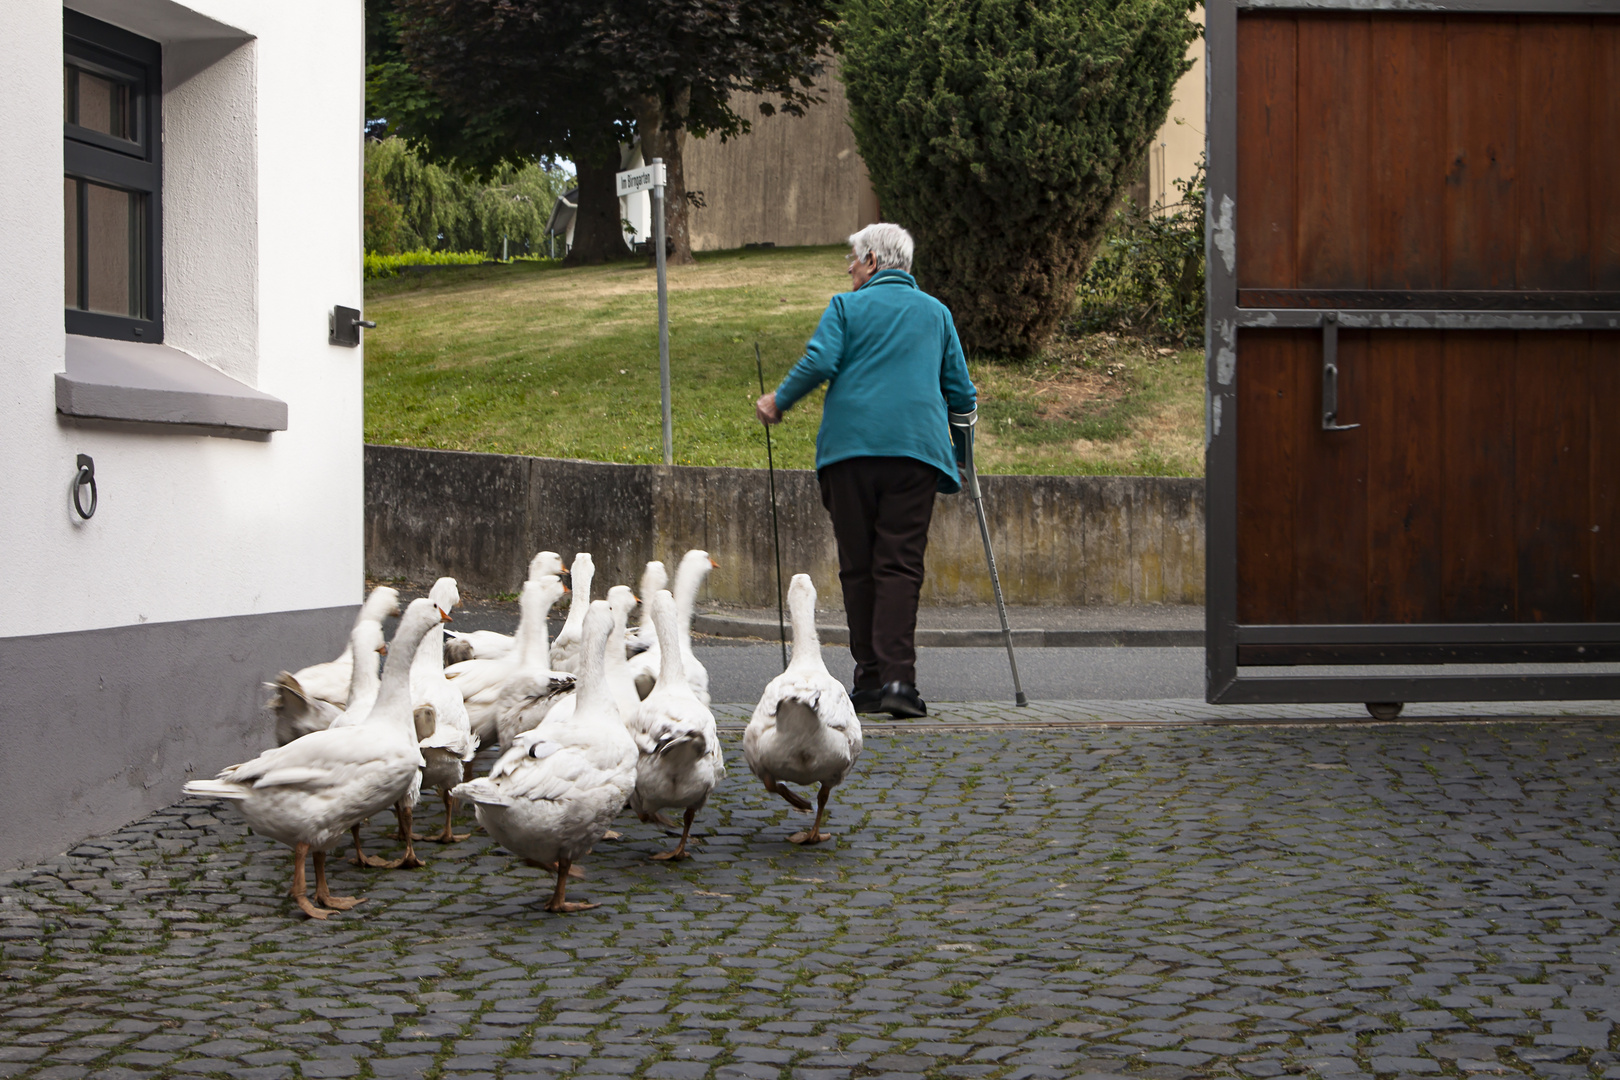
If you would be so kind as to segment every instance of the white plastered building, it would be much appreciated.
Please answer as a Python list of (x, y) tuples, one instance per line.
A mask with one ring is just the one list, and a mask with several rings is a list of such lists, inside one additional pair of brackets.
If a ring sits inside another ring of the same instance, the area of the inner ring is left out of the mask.
[(67, 0), (7, 0), (0, 48), (0, 310), (10, 334), (0, 356), (0, 494), (5, 613), (0, 638), (0, 870), (50, 855), (177, 799), (181, 785), (272, 744), (261, 680), (339, 652), (362, 593), (362, 349), (330, 343), (335, 308), (361, 308), (362, 0)]

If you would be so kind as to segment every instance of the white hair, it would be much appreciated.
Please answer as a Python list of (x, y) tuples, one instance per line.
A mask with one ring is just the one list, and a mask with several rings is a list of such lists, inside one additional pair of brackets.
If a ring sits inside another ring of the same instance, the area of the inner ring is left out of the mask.
[(849, 236), (848, 241), (857, 260), (864, 260), (868, 254), (874, 255), (876, 270), (891, 268), (909, 272), (912, 264), (914, 245), (911, 235), (899, 225), (881, 222), (872, 224)]

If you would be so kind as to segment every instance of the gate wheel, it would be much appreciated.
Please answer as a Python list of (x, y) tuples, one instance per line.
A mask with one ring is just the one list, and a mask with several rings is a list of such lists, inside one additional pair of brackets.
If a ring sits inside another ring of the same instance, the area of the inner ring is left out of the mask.
[(1373, 718), (1382, 721), (1392, 721), (1400, 715), (1404, 707), (1404, 703), (1383, 702), (1379, 703), (1369, 702), (1364, 705)]

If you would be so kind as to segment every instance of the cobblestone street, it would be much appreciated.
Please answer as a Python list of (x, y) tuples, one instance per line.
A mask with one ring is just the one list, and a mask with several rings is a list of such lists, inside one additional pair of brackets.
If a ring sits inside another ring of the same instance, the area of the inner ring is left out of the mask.
[[(649, 863), (669, 839), (625, 815), (623, 841), (601, 845), (568, 895), (604, 906), (568, 917), (542, 912), (551, 878), (499, 851), (483, 834), (447, 848), (425, 843), (426, 870), (364, 872), (336, 859), (335, 889), (368, 901), (325, 924), (303, 919), (284, 896), (291, 864), (285, 848), (250, 835), (231, 809), (192, 799), (39, 866), (0, 877), (0, 1076), (644, 1077), (650, 1080), (1129, 1076), (1462, 1075), (1620, 1078), (1611, 1022), (1620, 1019), (1614, 777), (1620, 729), (1602, 720), (1247, 726), (996, 726), (1000, 719), (1063, 721), (1062, 709), (958, 713), (959, 728), (871, 724), (856, 775), (833, 795), (832, 844), (799, 850), (784, 839), (807, 820), (764, 792), (742, 763), (736, 709), (722, 715), (731, 774), (698, 823), (706, 841), (686, 864)], [(369, 837), (386, 851), (392, 822), (375, 819)], [(432, 796), (419, 808), (418, 828), (440, 822)]]

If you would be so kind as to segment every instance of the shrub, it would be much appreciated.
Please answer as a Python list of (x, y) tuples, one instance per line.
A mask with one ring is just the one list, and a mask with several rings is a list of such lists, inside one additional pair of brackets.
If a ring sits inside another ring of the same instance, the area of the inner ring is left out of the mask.
[(1091, 258), (1118, 192), (1138, 173), (1150, 140), (1164, 121), (1197, 27), (1189, 18), (1189, 0), (848, 0), (840, 38), (854, 131), (885, 215), (911, 229), (917, 241), (916, 270), (919, 283), (951, 307), (967, 349), (1016, 356), (1033, 355), (1071, 310), (1078, 281)]
[(418, 249), (411, 251), (388, 254), (367, 251), (364, 257), (364, 278), (369, 279), (392, 277), (403, 267), (416, 266), (477, 265), (486, 261), (486, 256), (482, 252), (470, 251), (458, 252)]
[(1075, 328), (1084, 333), (1106, 330), (1142, 334), (1183, 342), (1201, 342), (1204, 328), (1204, 176), (1202, 163), (1192, 177), (1175, 182), (1182, 198), (1178, 203), (1154, 212), (1129, 201), (1118, 210), (1108, 228), (1097, 255), (1079, 283)]

